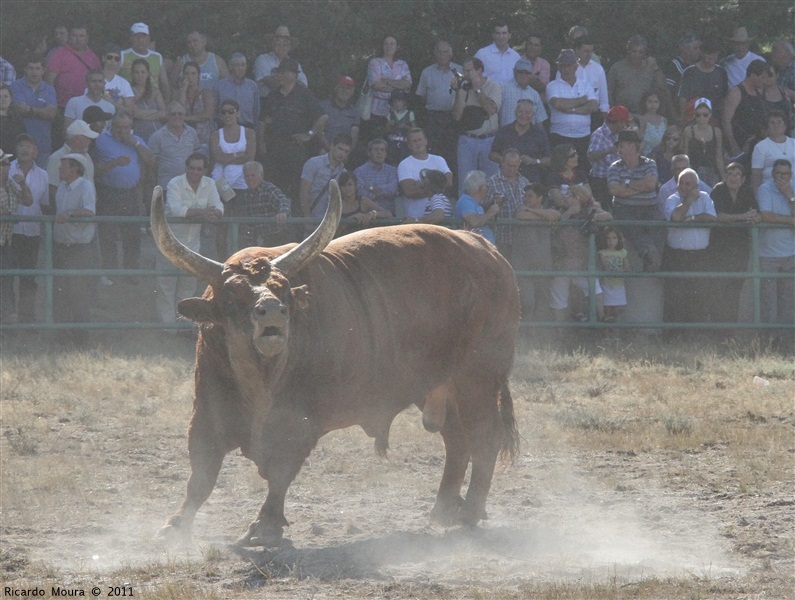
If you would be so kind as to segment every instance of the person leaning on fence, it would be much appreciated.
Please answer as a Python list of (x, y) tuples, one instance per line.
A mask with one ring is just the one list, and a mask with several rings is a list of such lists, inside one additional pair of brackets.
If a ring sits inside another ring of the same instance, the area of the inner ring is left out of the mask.
[[(18, 205), (30, 206), (33, 201), (32, 193), (23, 176), (19, 173), (12, 178), (9, 177), (11, 156), (0, 149), (0, 215), (12, 215), (17, 214)], [(16, 322), (17, 316), (14, 307), (14, 282), (13, 277), (3, 277), (0, 283), (0, 322), (5, 323)], [(2, 221), (0, 225), (0, 269), (12, 268), (13, 264), (12, 243), (15, 223), (10, 221)]]
[[(240, 248), (261, 245), (267, 247), (273, 247), (289, 243), (292, 239), (285, 222), (290, 215), (290, 199), (276, 186), (270, 182), (264, 180), (264, 170), (262, 164), (256, 161), (251, 161), (243, 165), (243, 173), (247, 188), (242, 194), (240, 200), (241, 215), (259, 221), (241, 224), (239, 232), (238, 244)], [(261, 223), (266, 219), (275, 219), (275, 222)]]
[[(659, 220), (656, 191), (658, 183), (657, 169), (654, 161), (640, 154), (641, 139), (636, 131), (626, 130), (619, 133), (618, 146), (619, 160), (612, 164), (608, 170), (608, 190), (612, 196), (613, 214), (617, 220), (631, 220), (650, 221)], [(634, 225), (622, 228), (626, 239), (631, 242), (635, 251), (642, 260), (644, 271), (656, 271), (659, 267), (659, 253), (656, 240), (660, 238), (655, 228), (641, 225)]]
[[(77, 217), (93, 217), (96, 213), (96, 193), (93, 183), (83, 178), (88, 160), (81, 154), (71, 153), (60, 158), (60, 180), (55, 197), (55, 212), (53, 265), (55, 269), (85, 270), (95, 267), (94, 239), (96, 232), (96, 224), (92, 222), (77, 223), (71, 220)], [(95, 291), (92, 277), (80, 275), (67, 276), (56, 276), (53, 283), (53, 315), (56, 323), (87, 323), (90, 319), (89, 312)], [(81, 329), (62, 331), (62, 341), (77, 345), (84, 345), (88, 340), (88, 331)]]
[[(170, 180), (166, 197), (165, 214), (169, 217), (200, 219), (205, 222), (213, 222), (223, 215), (224, 211), (215, 182), (207, 176), (208, 166), (207, 158), (202, 153), (193, 153), (185, 160), (185, 173)], [(180, 300), (194, 295), (197, 284), (196, 279), (182, 274), (178, 277), (170, 276), (157, 276), (157, 290), (156, 305), (159, 318), (164, 323), (174, 323), (177, 317), (176, 306)], [(199, 252), (200, 246), (201, 221), (196, 223), (175, 223), (170, 226), (177, 239), (194, 252)], [(159, 251), (156, 257), (156, 269), (164, 271), (172, 270), (173, 266)]]
[[(781, 225), (785, 227), (765, 228), (761, 233), (759, 246), (760, 268), (762, 272), (786, 274), (790, 277), (775, 279), (762, 279), (761, 284), (761, 320), (766, 323), (779, 323), (791, 327), (795, 322), (795, 241), (795, 190), (792, 175), (792, 162), (785, 159), (779, 159), (774, 162), (772, 173), (772, 180), (759, 186), (757, 198), (763, 222)], [(779, 347), (789, 352), (795, 351), (792, 329), (771, 332), (771, 342), (774, 347)]]
[[(708, 294), (712, 279), (702, 278), (666, 278), (664, 284), (663, 320), (668, 323), (703, 323), (708, 321)], [(708, 270), (708, 257), (707, 248), (710, 242), (710, 228), (669, 228), (665, 231), (667, 236), (662, 263), (662, 270), (669, 272), (696, 272)], [(693, 169), (687, 168), (679, 174), (677, 191), (666, 200), (664, 208), (666, 220), (673, 222), (716, 222), (717, 217), (712, 199), (707, 193), (699, 190), (699, 177)], [(668, 330), (665, 337), (670, 337), (672, 330)]]
[[(553, 269), (568, 271), (583, 271), (587, 269), (588, 255), (588, 232), (581, 229), (586, 222), (603, 222), (612, 220), (612, 215), (600, 208), (591, 195), (589, 187), (583, 185), (576, 185), (568, 188), (565, 194), (554, 195), (556, 206), (561, 212), (561, 226), (554, 231), (552, 242)], [(551, 306), (556, 321), (560, 322), (567, 321), (573, 315), (576, 320), (585, 322), (587, 309), (582, 299), (589, 296), (589, 278), (584, 276), (558, 276), (553, 278), (551, 285)], [(594, 288), (597, 318), (603, 318), (602, 289), (597, 278), (594, 282)], [(573, 286), (578, 290), (577, 298), (571, 298), (569, 289)]]
[(465, 228), (481, 235), (496, 247), (496, 239), (493, 224), (494, 218), (499, 214), (501, 206), (498, 202), (491, 202), (486, 210), (488, 191), (485, 174), (481, 171), (471, 171), (464, 179), (464, 189), (455, 206), (455, 217), (461, 219), (464, 223)]
[[(731, 228), (714, 228), (710, 234), (710, 243), (708, 249), (710, 270), (716, 272), (732, 271), (744, 275), (737, 278), (723, 278), (713, 279), (710, 284), (711, 299), (708, 303), (712, 322), (735, 322), (738, 318), (738, 310), (750, 253), (750, 227), (733, 227)], [(725, 223), (758, 223), (761, 219), (756, 200), (745, 177), (745, 169), (741, 163), (733, 162), (726, 167), (726, 177), (724, 181), (717, 184), (710, 194), (714, 204), (718, 220)]]
[[(524, 191), (524, 203), (516, 211), (514, 218), (518, 220), (537, 221), (545, 221), (547, 226), (514, 227), (514, 244), (516, 248), (513, 266), (518, 271), (552, 271), (551, 230), (548, 225), (560, 221), (561, 215), (559, 210), (545, 206), (544, 186), (537, 182), (526, 185)], [(549, 310), (550, 302), (549, 293), (551, 278), (547, 276), (535, 276), (530, 278), (524, 277), (519, 278), (520, 297), (523, 315), (541, 321), (550, 320)]]
[[(19, 215), (32, 216), (42, 216), (42, 206), (50, 206), (47, 172), (36, 164), (37, 152), (38, 148), (35, 139), (24, 134), (17, 137), (16, 158), (11, 164), (9, 176), (13, 180), (18, 176), (23, 177), (32, 195), (32, 203), (28, 206), (19, 203), (17, 210)], [(41, 223), (21, 221), (14, 225), (11, 249), (13, 268), (28, 269), (35, 269), (38, 263), (39, 249), (41, 237)], [(19, 276), (19, 301), (16, 306), (19, 322), (33, 322), (35, 317), (36, 293), (37, 289), (36, 276)]]

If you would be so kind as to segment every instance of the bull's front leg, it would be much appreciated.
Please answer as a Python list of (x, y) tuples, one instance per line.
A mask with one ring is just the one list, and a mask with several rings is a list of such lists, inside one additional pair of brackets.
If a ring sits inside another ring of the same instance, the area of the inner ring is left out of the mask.
[(230, 409), (228, 402), (232, 393), (220, 382), (211, 377), (202, 377), (197, 372), (197, 396), (194, 406), (194, 411), (188, 431), (188, 446), (191, 471), (187, 486), (185, 499), (177, 512), (169, 518), (165, 525), (158, 531), (157, 537), (171, 541), (185, 542), (190, 539), (192, 526), (196, 513), (209, 497), (216, 483), (225, 455), (236, 448), (240, 447), (240, 436), (246, 434), (246, 420), (238, 411)]
[(246, 533), (235, 543), (242, 546), (258, 546), (273, 547), (283, 543), (283, 528), (289, 525), (284, 513), (285, 498), (287, 491), (320, 437), (311, 420), (288, 409), (273, 408), (260, 432), (252, 434), (258, 437), (257, 441), (252, 440), (252, 447), (260, 449), (252, 458), (258, 466), (258, 470), (261, 476), (268, 480), (268, 494), (255, 521), (251, 523)]

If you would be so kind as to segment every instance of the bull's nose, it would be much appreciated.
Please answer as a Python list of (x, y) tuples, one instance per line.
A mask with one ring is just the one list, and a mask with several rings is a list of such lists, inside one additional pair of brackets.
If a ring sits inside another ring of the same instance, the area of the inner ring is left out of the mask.
[(255, 312), (256, 316), (261, 318), (266, 317), (272, 317), (278, 315), (282, 315), (286, 314), (286, 307), (278, 300), (274, 298), (259, 300), (255, 306)]

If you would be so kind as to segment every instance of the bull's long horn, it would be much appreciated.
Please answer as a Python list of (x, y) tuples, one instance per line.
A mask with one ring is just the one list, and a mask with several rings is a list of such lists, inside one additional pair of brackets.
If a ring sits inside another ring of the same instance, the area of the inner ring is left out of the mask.
[(176, 238), (165, 220), (163, 191), (160, 186), (156, 186), (153, 193), (150, 220), (152, 232), (156, 243), (161, 252), (173, 265), (194, 276), (205, 283), (214, 286), (220, 284), (223, 265), (189, 249)]
[(279, 268), (285, 276), (289, 277), (298, 272), (326, 247), (333, 238), (335, 234), (340, 221), (342, 210), (342, 202), (339, 187), (336, 180), (332, 179), (329, 186), (329, 204), (323, 219), (314, 232), (296, 247), (272, 261), (272, 266)]

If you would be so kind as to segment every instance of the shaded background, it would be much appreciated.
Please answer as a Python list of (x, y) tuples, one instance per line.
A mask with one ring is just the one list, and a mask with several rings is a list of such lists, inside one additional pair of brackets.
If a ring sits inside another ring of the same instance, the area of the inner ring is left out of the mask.
[(301, 63), (318, 98), (329, 95), (334, 81), (341, 72), (350, 73), (361, 82), (368, 58), (379, 48), (385, 34), (396, 36), (416, 84), (422, 69), (433, 61), (432, 48), (438, 39), (451, 41), (457, 63), (491, 41), (490, 24), (492, 17), (503, 14), (509, 20), (513, 33), (512, 46), (520, 46), (529, 30), (538, 31), (543, 37), (543, 56), (552, 61), (562, 46), (566, 31), (574, 24), (587, 25), (605, 67), (622, 57), (627, 38), (636, 33), (644, 34), (660, 64), (676, 55), (678, 38), (688, 32), (727, 38), (736, 27), (745, 25), (756, 38), (756, 50), (764, 51), (774, 39), (792, 35), (795, 28), (795, 3), (789, 0), (657, 0), (582, 0), (578, 1), (486, 0), (478, 1), (430, 0), (375, 2), (331, 0), (235, 2), (229, 1), (137, 1), (107, 0), (35, 1), (4, 0), (0, 5), (0, 54), (16, 65), (26, 50), (32, 48), (58, 24), (81, 20), (89, 26), (90, 47), (98, 53), (106, 42), (114, 41), (129, 48), (129, 25), (140, 20), (148, 23), (159, 52), (172, 58), (185, 53), (185, 35), (196, 28), (208, 34), (208, 49), (226, 58), (235, 50), (247, 55), (251, 67), (256, 56), (268, 50), (263, 37), (284, 23), (301, 42), (292, 53)]

